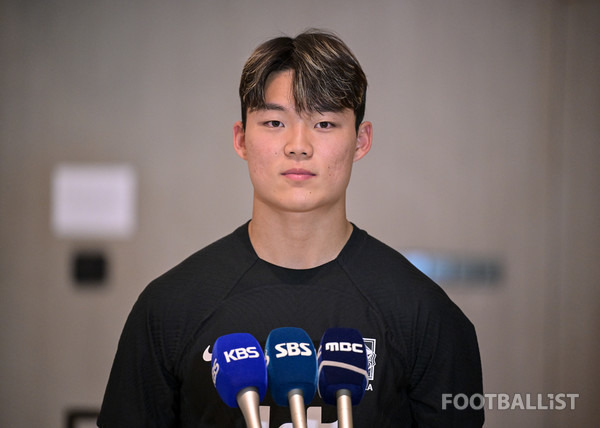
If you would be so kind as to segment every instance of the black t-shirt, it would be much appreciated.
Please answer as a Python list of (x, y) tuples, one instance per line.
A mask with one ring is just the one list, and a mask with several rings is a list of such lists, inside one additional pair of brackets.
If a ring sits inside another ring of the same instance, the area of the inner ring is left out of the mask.
[[(227, 236), (196, 253), (151, 283), (144, 291), (134, 306), (122, 333), (98, 422), (100, 427), (245, 427), (240, 409), (231, 409), (222, 402), (211, 381), (210, 347), (218, 337), (231, 333), (246, 332), (252, 334), (263, 346), (271, 330), (280, 327), (300, 327), (308, 333), (317, 349), (324, 332), (331, 327), (350, 327), (359, 330), (365, 339), (369, 358), (369, 381), (364, 398), (353, 410), (354, 426), (359, 427), (479, 427), (483, 425), (483, 410), (455, 409), (443, 402), (443, 394), (482, 394), (481, 366), (475, 330), (467, 318), (442, 290), (397, 252), (356, 227), (337, 259), (318, 267), (304, 270), (287, 269), (270, 264), (258, 258), (249, 240), (246, 224)], [(311, 403), (306, 403), (309, 426), (337, 427), (336, 407), (323, 404), (317, 394)], [(263, 426), (292, 428), (289, 408), (276, 406), (268, 394), (260, 406)]]

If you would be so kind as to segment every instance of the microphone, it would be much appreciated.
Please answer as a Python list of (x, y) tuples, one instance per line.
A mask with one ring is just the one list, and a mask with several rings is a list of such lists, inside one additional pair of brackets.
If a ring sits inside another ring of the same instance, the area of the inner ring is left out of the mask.
[(357, 405), (364, 396), (368, 378), (368, 359), (363, 337), (358, 330), (350, 328), (329, 328), (324, 334), (320, 343), (318, 355), (318, 393), (326, 404), (337, 405), (339, 428), (353, 428), (352, 411), (352, 406)]
[(265, 398), (267, 387), (267, 374), (265, 357), (258, 341), (251, 335), (247, 333), (233, 333), (218, 338), (214, 343), (212, 357), (212, 380), (222, 400), (231, 408), (240, 407), (248, 428), (261, 428), (259, 409), (259, 403)]
[(311, 402), (316, 392), (317, 378), (317, 362), (315, 349), (311, 339), (305, 331), (299, 328), (289, 327), (274, 329), (267, 338), (265, 349), (270, 394), (277, 405), (290, 407), (293, 428), (307, 428), (307, 420), (305, 405)]

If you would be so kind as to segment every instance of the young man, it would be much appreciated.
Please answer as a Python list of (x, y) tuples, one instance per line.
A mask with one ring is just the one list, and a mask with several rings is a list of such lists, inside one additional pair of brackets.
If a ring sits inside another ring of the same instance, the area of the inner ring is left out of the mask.
[[(248, 331), (263, 344), (272, 329), (290, 326), (304, 328), (317, 347), (322, 335), (329, 327), (351, 327), (359, 330), (365, 338), (369, 356), (369, 381), (363, 401), (353, 409), (355, 427), (481, 427), (484, 411), (467, 408), (459, 411), (443, 400), (444, 394), (482, 394), (481, 366), (474, 327), (446, 294), (398, 253), (347, 221), (345, 197), (353, 163), (368, 153), (373, 137), (372, 123), (363, 122), (367, 81), (358, 61), (342, 41), (331, 34), (311, 30), (294, 38), (280, 37), (259, 45), (244, 67), (240, 87), (242, 119), (233, 126), (234, 149), (247, 163), (254, 190), (252, 219), (232, 233), (195, 254), (150, 284), (141, 295), (128, 318), (121, 338), (98, 423), (100, 427), (244, 427), (241, 410), (228, 408), (220, 399), (211, 381), (210, 347), (221, 335)], [(337, 427), (336, 408), (323, 403), (318, 396), (307, 407), (309, 426)], [(276, 406), (268, 394), (262, 405), (263, 423), (271, 427), (292, 426), (289, 409)]]

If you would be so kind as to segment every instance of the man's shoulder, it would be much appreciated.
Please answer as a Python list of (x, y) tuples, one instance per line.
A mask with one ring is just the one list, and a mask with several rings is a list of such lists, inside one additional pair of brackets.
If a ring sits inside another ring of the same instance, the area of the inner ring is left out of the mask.
[(197, 251), (152, 281), (141, 294), (140, 299), (162, 306), (166, 304), (193, 302), (202, 302), (208, 305), (212, 304), (231, 288), (243, 274), (256, 261), (256, 256), (245, 241), (243, 233), (243, 225), (233, 232)]
[(428, 329), (435, 329), (442, 325), (451, 337), (466, 335), (472, 338), (473, 327), (470, 321), (448, 295), (443, 288), (423, 273), (398, 251), (379, 240), (363, 232), (360, 248), (346, 260), (344, 268), (357, 287), (374, 308), (381, 313), (386, 323), (390, 324), (392, 331), (397, 332), (398, 342), (403, 337), (411, 337), (415, 334), (427, 334)]
[(412, 264), (404, 255), (394, 248), (369, 234), (365, 230), (357, 229), (352, 250), (345, 253), (341, 261), (347, 271), (351, 272), (353, 278), (360, 282), (366, 282), (370, 284), (379, 284), (383, 287), (405, 288), (410, 287), (431, 287), (436, 284)]
[(432, 309), (439, 305), (446, 306), (454, 306), (444, 290), (436, 283), (416, 267), (399, 251), (380, 240), (370, 235), (366, 231), (358, 229), (358, 234), (353, 251), (346, 254), (346, 258), (341, 261), (345, 269), (362, 292), (371, 299), (380, 307), (389, 307), (392, 311), (401, 308), (408, 311), (411, 307), (416, 310), (428, 307)]

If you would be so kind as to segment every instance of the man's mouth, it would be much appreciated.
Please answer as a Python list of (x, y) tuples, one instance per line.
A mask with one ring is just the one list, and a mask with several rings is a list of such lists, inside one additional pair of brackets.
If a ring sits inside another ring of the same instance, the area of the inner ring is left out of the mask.
[(297, 168), (293, 168), (283, 172), (282, 175), (293, 180), (305, 180), (310, 178), (316, 176), (316, 174), (310, 171), (303, 169)]

